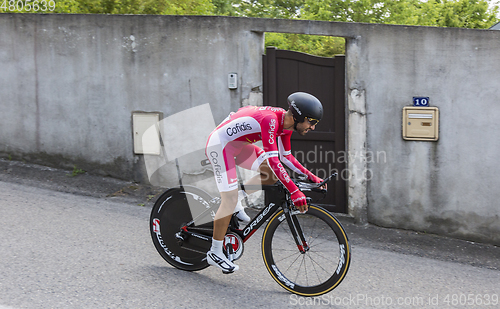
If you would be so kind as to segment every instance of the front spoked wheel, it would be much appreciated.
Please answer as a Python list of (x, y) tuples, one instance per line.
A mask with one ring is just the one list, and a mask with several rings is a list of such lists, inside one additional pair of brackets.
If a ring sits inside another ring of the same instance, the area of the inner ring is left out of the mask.
[(311, 205), (307, 213), (303, 214), (295, 214), (309, 248), (306, 252), (302, 253), (298, 248), (284, 214), (283, 210), (276, 213), (270, 220), (263, 234), (262, 251), (265, 264), (271, 275), (280, 286), (293, 293), (304, 296), (317, 296), (328, 292), (335, 288), (345, 277), (350, 264), (350, 248), (346, 234), (342, 226), (332, 214), (320, 207)]

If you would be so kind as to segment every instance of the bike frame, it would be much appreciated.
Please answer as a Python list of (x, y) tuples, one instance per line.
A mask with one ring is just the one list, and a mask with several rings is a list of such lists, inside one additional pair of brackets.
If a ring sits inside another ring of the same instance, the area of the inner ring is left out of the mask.
[[(242, 229), (232, 229), (230, 224), (230, 230), (238, 234), (243, 240), (245, 242), (274, 214), (281, 208), (284, 210), (285, 217), (296, 242), (298, 247), (301, 252), (304, 252), (308, 250), (308, 246), (299, 223), (293, 214), (300, 212), (298, 211), (292, 211), (293, 204), (289, 197), (289, 194), (286, 188), (279, 182), (273, 185), (251, 186), (245, 186), (241, 185), (242, 190), (243, 189), (247, 188), (251, 190), (254, 189), (260, 190), (261, 187), (266, 192), (276, 192), (274, 199), (259, 212), (257, 216)], [(334, 173), (326, 179), (320, 184), (315, 184), (316, 189), (322, 186), (334, 177), (336, 177), (338, 173)], [(303, 191), (314, 191), (313, 187), (308, 188), (303, 188)], [(326, 193), (326, 190), (319, 189), (315, 191)], [(280, 195), (285, 198), (279, 199)]]
[[(282, 209), (296, 244), (300, 252), (304, 253), (310, 249), (308, 245), (297, 218), (293, 215), (300, 212), (298, 210), (292, 211), (293, 204), (289, 198), (289, 194), (285, 187), (279, 182), (273, 185), (264, 185), (260, 186), (256, 185), (248, 186), (240, 185), (242, 189), (258, 190), (262, 190), (266, 192), (273, 193), (271, 200), (243, 229), (239, 229), (239, 222), (233, 214), (229, 226), (229, 230), (237, 235), (245, 242), (274, 214)], [(206, 245), (211, 244), (211, 238), (203, 233), (198, 233), (195, 231), (208, 232), (207, 228), (197, 227), (194, 226), (196, 218), (181, 228), (181, 232), (189, 237), (193, 236), (198, 239), (204, 241)], [(301, 189), (304, 191), (314, 191), (326, 193), (326, 191), (317, 188), (320, 187), (338, 174), (334, 173), (321, 184), (314, 184), (315, 187)], [(213, 210), (213, 207), (211, 207), (198, 216), (202, 216)], [(214, 206), (219, 206), (218, 199), (217, 202), (209, 201)], [(179, 237), (179, 240), (184, 241), (186, 237)]]
[[(245, 243), (269, 218), (281, 208), (288, 209), (287, 207), (286, 199), (278, 200), (274, 199), (268, 203), (243, 229), (239, 229), (239, 222), (236, 220), (232, 220), (229, 229), (233, 232), (239, 235)], [(284, 196), (283, 187), (282, 189), (279, 183), (274, 185), (252, 186), (246, 186), (247, 189), (258, 189), (262, 188), (265, 192), (271, 192), (277, 190)], [(242, 189), (246, 188), (242, 184)]]
[[(273, 185), (251, 186), (245, 186), (241, 185), (242, 188), (246, 188), (252, 190), (263, 190), (269, 192), (275, 192), (284, 197), (280, 200), (274, 199), (267, 204), (246, 226), (240, 229), (239, 223), (235, 216), (233, 215), (229, 225), (229, 230), (241, 237), (244, 243), (274, 214), (281, 208), (287, 213), (289, 213), (288, 204), (286, 200), (286, 193), (282, 190), (285, 190), (280, 183)], [(206, 237), (207, 235), (201, 233), (207, 232), (207, 228), (194, 226), (196, 219), (195, 218), (180, 229), (189, 236), (193, 236), (199, 239), (211, 242), (211, 238)], [(219, 205), (219, 199), (214, 199), (217, 201), (209, 201), (213, 205), (198, 216), (201, 217), (212, 211), (214, 207)]]

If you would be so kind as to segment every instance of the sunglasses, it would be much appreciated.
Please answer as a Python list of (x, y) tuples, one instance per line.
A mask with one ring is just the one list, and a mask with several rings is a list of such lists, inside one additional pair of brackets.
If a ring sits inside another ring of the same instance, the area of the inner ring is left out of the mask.
[(319, 120), (312, 118), (309, 117), (305, 117), (305, 119), (307, 119), (312, 126), (314, 126), (318, 124), (319, 122)]

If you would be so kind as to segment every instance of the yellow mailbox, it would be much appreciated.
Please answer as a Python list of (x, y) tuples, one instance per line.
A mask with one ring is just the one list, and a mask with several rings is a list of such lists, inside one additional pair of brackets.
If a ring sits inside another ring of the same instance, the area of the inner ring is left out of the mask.
[(424, 141), (438, 141), (439, 123), (439, 111), (437, 107), (403, 107), (403, 139), (407, 140)]

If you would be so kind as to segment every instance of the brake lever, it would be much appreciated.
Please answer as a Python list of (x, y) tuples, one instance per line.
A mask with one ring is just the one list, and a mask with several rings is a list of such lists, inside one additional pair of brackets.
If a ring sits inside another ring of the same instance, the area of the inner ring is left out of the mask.
[(310, 191), (314, 192), (321, 193), (323, 194), (323, 198), (325, 198), (328, 190), (320, 188), (323, 186), (334, 177), (335, 177), (339, 174), (335, 172), (336, 173), (331, 174), (330, 176), (320, 183), (312, 184), (313, 183), (306, 184), (308, 185), (304, 187), (305, 184), (302, 184), (299, 182), (294, 181), (301, 191)]
[(322, 187), (323, 186), (334, 177), (335, 177), (339, 174), (336, 172), (332, 174), (322, 182), (318, 184), (318, 188)]

